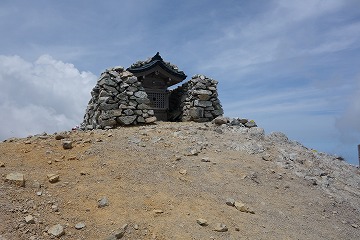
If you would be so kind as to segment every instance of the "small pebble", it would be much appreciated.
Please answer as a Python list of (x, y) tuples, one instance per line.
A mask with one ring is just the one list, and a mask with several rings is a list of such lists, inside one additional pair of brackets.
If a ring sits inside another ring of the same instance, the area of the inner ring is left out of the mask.
[(50, 183), (55, 183), (59, 181), (59, 175), (57, 174), (48, 174), (47, 177)]
[(201, 160), (201, 162), (210, 162), (210, 161), (209, 157), (203, 157)]
[(101, 208), (102, 208), (109, 205), (108, 199), (105, 197), (104, 197), (98, 200), (98, 207)]
[(116, 231), (114, 235), (115, 235), (116, 239), (119, 239), (123, 237), (126, 231), (128, 224), (124, 224), (121, 228)]
[(47, 232), (49, 233), (47, 234), (50, 234), (56, 237), (59, 237), (65, 234), (64, 227), (62, 225), (58, 224), (55, 225), (50, 227)]
[(31, 224), (35, 223), (35, 220), (33, 216), (31, 215), (29, 215), (25, 217), (25, 221), (27, 224)]
[(80, 222), (75, 225), (75, 229), (79, 230), (85, 227), (86, 226), (84, 222)]
[(72, 149), (73, 148), (72, 144), (73, 142), (69, 140), (64, 141), (62, 143), (63, 149)]
[(58, 212), (59, 210), (58, 206), (56, 205), (52, 205), (51, 207), (54, 212)]
[(207, 220), (200, 218), (195, 221), (201, 226), (207, 226), (208, 225)]
[(164, 211), (160, 209), (156, 209), (152, 211), (156, 214), (162, 214)]
[(235, 200), (231, 198), (227, 198), (229, 199), (226, 199), (226, 204), (229, 206), (234, 206), (235, 204)]
[(214, 231), (220, 232), (224, 232), (228, 231), (228, 229), (226, 225), (222, 223), (217, 223), (215, 226)]

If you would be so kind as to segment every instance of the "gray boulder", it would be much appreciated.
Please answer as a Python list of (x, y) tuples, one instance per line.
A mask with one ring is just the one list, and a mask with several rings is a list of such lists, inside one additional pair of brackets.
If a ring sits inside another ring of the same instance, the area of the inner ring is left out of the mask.
[(133, 123), (137, 117), (138, 116), (133, 115), (131, 116), (125, 116), (119, 117), (117, 118), (117, 122), (122, 125), (129, 125)]
[(229, 121), (229, 119), (227, 117), (219, 116), (217, 117), (213, 120), (213, 124), (214, 123), (217, 125), (227, 124)]

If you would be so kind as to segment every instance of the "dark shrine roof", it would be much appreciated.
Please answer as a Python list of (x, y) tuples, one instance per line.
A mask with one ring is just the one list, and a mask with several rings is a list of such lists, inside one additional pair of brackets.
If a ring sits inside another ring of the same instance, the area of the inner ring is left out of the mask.
[(171, 75), (182, 81), (183, 80), (187, 77), (184, 73), (183, 71), (179, 70), (177, 66), (163, 60), (158, 51), (157, 54), (153, 57), (147, 60), (143, 61), (139, 61), (131, 65), (127, 70), (131, 72), (136, 75), (140, 75), (142, 73), (149, 72), (149, 70), (159, 67)]

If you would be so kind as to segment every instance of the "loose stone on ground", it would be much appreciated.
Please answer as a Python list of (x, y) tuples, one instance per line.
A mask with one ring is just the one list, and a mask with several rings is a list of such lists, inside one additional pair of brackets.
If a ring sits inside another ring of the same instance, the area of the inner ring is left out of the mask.
[(86, 226), (84, 222), (80, 222), (75, 225), (75, 229), (79, 230), (85, 227)]
[(164, 211), (160, 209), (156, 209), (152, 211), (156, 214), (160, 214), (164, 213)]
[(48, 174), (47, 177), (49, 182), (51, 183), (55, 183), (59, 181), (59, 177), (61, 177), (57, 174)]
[(210, 161), (209, 157), (203, 157), (201, 160), (201, 162), (210, 162)]
[(115, 234), (114, 234), (117, 239), (119, 239), (123, 237), (125, 233), (128, 226), (128, 224), (124, 224), (121, 228), (116, 231)]
[(47, 232), (49, 232), (47, 233), (53, 235), (51, 236), (59, 237), (65, 234), (65, 231), (63, 226), (59, 224), (58, 224), (51, 226), (48, 230)]
[(226, 225), (222, 223), (216, 223), (214, 229), (214, 231), (219, 232), (224, 232), (228, 231), (228, 229)]
[(35, 223), (35, 220), (33, 216), (31, 215), (27, 215), (25, 218), (25, 222), (28, 224), (32, 224)]
[(207, 226), (208, 225), (207, 220), (200, 218), (195, 221), (201, 226)]
[(109, 201), (108, 201), (107, 197), (102, 197), (102, 198), (98, 200), (98, 207), (101, 208), (105, 207), (109, 205)]
[(61, 140), (66, 138), (67, 137), (61, 134), (57, 134), (55, 137), (56, 140)]
[(238, 210), (242, 212), (250, 213), (253, 214), (255, 213), (254, 210), (247, 206), (243, 203), (239, 201), (235, 201), (234, 203), (234, 207)]
[(10, 182), (8, 183), (14, 184), (18, 186), (23, 187), (25, 186), (25, 181), (24, 174), (20, 173), (10, 173), (6, 175), (6, 177), (5, 181)]
[(229, 199), (226, 199), (226, 204), (229, 206), (234, 206), (235, 204), (235, 200), (231, 198), (227, 198)]
[(64, 149), (72, 149), (73, 148), (72, 144), (73, 142), (69, 140), (66, 140), (62, 142), (62, 145)]

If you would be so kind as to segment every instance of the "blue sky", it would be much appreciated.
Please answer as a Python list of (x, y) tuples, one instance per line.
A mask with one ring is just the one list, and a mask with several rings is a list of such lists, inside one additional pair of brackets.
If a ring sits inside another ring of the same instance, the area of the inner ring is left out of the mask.
[(343, 156), (350, 163), (357, 164), (357, 145), (360, 141), (360, 0), (313, 0), (291, 1), (287, 0), (221, 1), (190, 0), (176, 1), (147, 0), (115, 1), (36, 0), (32, 1), (2, 0), (0, 4), (0, 72), (0, 140), (15, 136), (23, 137), (32, 134), (66, 130), (80, 123), (90, 96), (90, 92), (101, 72), (106, 68), (119, 65), (127, 67), (137, 60), (144, 60), (159, 51), (164, 59), (175, 64), (190, 77), (195, 74), (203, 74), (219, 81), (219, 96), (227, 116), (253, 119), (267, 132), (280, 131), (310, 148)]

